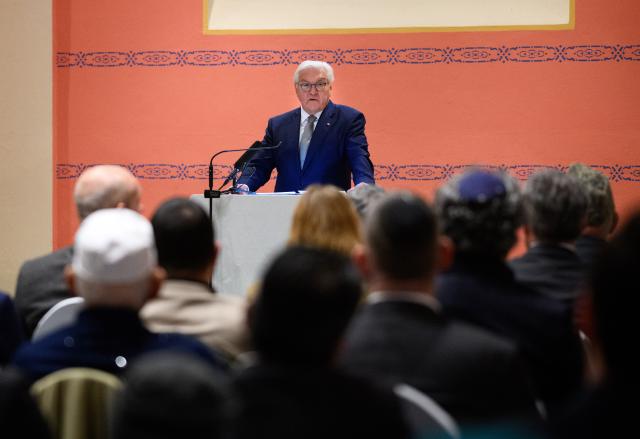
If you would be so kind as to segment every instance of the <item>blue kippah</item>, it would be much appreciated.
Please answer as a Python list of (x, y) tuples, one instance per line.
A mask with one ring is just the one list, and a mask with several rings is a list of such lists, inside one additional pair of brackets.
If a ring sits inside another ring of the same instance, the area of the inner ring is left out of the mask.
[(459, 183), (459, 194), (461, 199), (465, 201), (476, 202), (482, 203), (499, 196), (503, 196), (506, 192), (505, 186), (502, 180), (498, 175), (484, 171), (475, 171), (463, 176)]

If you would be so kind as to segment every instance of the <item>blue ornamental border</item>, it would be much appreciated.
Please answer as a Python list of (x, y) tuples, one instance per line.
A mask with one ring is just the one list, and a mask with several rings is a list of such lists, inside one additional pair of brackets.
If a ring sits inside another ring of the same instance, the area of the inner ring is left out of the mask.
[(640, 44), (588, 44), (584, 45), (540, 45), (451, 47), (438, 48), (432, 47), (331, 49), (273, 50), (209, 50), (205, 49), (169, 50), (66, 52), (56, 52), (55, 67), (62, 68), (122, 68), (145, 67), (237, 67), (241, 66), (256, 67), (266, 67), (286, 65), (295, 65), (307, 59), (321, 60), (337, 65), (377, 65), (381, 64), (402, 65), (438, 64), (535, 63), (572, 63), (635, 62), (640, 61)]
[[(507, 172), (519, 180), (525, 180), (532, 174), (542, 169), (557, 169), (565, 172), (569, 165), (519, 164), (513, 165), (497, 164), (380, 164), (375, 166), (375, 177), (377, 182), (390, 181), (446, 181), (452, 176), (472, 167), (480, 167)], [(140, 163), (120, 163), (119, 165), (126, 167), (138, 178), (142, 180), (175, 180), (179, 181), (202, 180), (208, 180), (208, 165), (204, 164)], [(627, 182), (640, 183), (640, 165), (605, 165), (591, 164), (590, 166), (606, 175), (611, 182)], [(80, 163), (76, 164), (56, 164), (56, 179), (61, 180), (76, 179), (87, 168), (97, 165), (99, 163)], [(232, 170), (232, 164), (214, 165), (214, 180), (223, 180)], [(274, 173), (271, 178), (276, 178)]]

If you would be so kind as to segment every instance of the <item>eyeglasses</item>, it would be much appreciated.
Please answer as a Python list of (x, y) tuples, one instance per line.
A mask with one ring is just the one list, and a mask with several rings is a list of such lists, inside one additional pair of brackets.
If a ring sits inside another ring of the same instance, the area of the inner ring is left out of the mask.
[(322, 82), (314, 83), (314, 84), (306, 82), (302, 82), (298, 83), (298, 87), (303, 91), (305, 92), (309, 92), (312, 88), (315, 88), (319, 92), (324, 90), (329, 84), (329, 82), (325, 81), (320, 81)]

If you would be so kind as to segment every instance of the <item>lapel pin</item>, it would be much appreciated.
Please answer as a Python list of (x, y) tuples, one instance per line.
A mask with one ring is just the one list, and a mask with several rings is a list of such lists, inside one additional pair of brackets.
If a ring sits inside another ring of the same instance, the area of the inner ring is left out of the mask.
[(326, 125), (329, 126), (331, 125), (330, 122), (327, 122)]

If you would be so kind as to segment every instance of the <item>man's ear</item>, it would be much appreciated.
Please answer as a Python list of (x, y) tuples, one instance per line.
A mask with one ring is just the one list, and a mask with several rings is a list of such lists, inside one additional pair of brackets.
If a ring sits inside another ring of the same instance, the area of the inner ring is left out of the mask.
[(167, 277), (167, 273), (163, 268), (158, 266), (152, 272), (150, 277), (150, 281), (149, 292), (146, 300), (150, 300), (156, 297), (162, 284)]
[(453, 241), (448, 237), (441, 234), (438, 238), (437, 246), (436, 265), (436, 272), (441, 272), (447, 270), (453, 263), (455, 251), (455, 245)]
[(77, 296), (76, 283), (75, 274), (71, 265), (69, 264), (65, 266), (64, 271), (64, 278), (66, 283), (68, 287), (68, 289), (72, 296)]
[(213, 245), (212, 265), (213, 266), (215, 266), (215, 264), (218, 258), (221, 248), (220, 243), (217, 241), (215, 241)]
[(254, 300), (248, 304), (246, 312), (246, 325), (250, 332), (253, 332), (254, 327), (255, 323), (255, 313), (256, 301)]
[(535, 236), (534, 236), (532, 231), (528, 224), (524, 224), (522, 227), (523, 233), (524, 231), (525, 242), (526, 248), (530, 248), (531, 243), (535, 240)]
[(619, 222), (619, 216), (617, 211), (614, 211), (611, 226), (609, 232), (609, 234), (612, 234), (617, 226)]
[(361, 244), (356, 244), (353, 249), (351, 253), (351, 257), (354, 264), (359, 270), (362, 276), (366, 279), (370, 278), (371, 274), (371, 264), (370, 257), (365, 246)]

